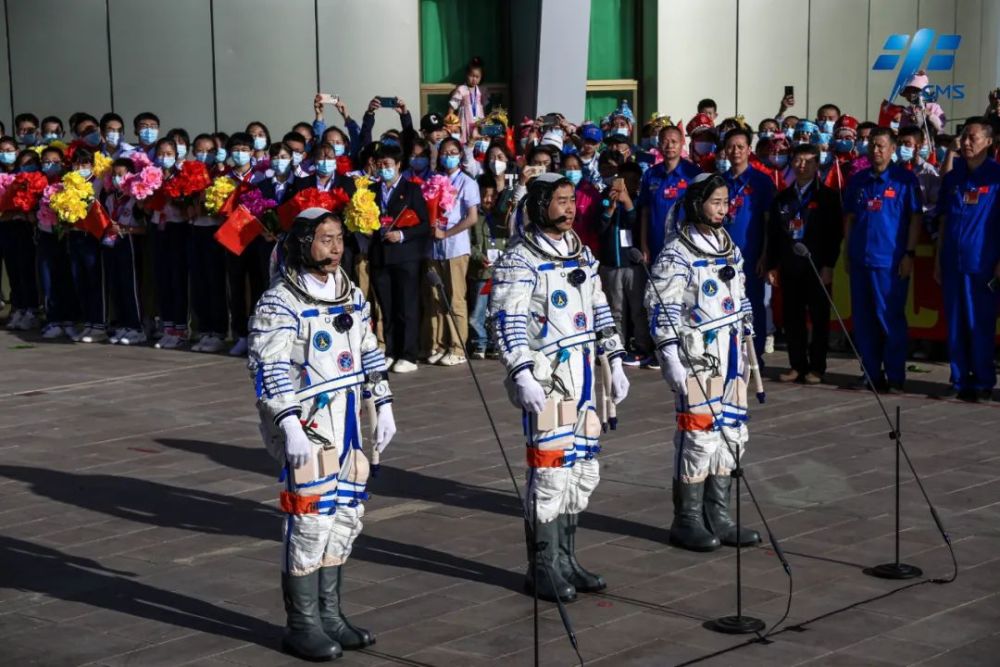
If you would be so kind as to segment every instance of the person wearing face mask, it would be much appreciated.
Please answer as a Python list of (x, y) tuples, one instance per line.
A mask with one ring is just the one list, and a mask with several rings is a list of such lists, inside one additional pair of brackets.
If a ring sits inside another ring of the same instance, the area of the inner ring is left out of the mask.
[(856, 150), (858, 121), (852, 116), (845, 114), (836, 121), (833, 138), (830, 144), (830, 148), (846, 183), (854, 173), (853, 164), (857, 156)]
[(603, 140), (603, 134), (600, 128), (591, 123), (581, 125), (578, 131), (581, 146), (579, 153), (583, 165), (584, 179), (596, 186), (601, 185), (601, 178), (599, 173), (597, 156)]
[[(32, 219), (35, 214), (12, 207), (0, 214), (0, 247), (7, 266), (8, 279), (10, 283), (11, 313), (7, 329), (25, 331), (36, 329), (39, 324), (37, 313), (39, 302), (36, 277), (36, 251), (34, 238), (35, 224)], [(39, 155), (33, 150), (25, 149), (17, 153), (10, 172), (15, 174), (40, 171)], [(1, 143), (3, 151), (1, 155), (6, 163), (14, 147), (6, 138)]]
[(312, 162), (308, 158), (308, 153), (305, 139), (299, 132), (293, 131), (285, 134), (282, 138), (282, 143), (289, 147), (291, 154), (291, 170), (290, 175), (296, 178), (304, 178), (310, 175), (313, 169)]
[[(315, 117), (308, 135), (300, 131), (302, 123), (292, 128), (292, 132), (297, 132), (302, 135), (305, 142), (304, 155), (308, 156), (313, 148), (312, 143), (312, 137), (322, 137), (328, 129), (325, 121), (321, 94), (317, 94), (314, 99), (314, 109)], [(345, 145), (361, 146), (361, 137), (362, 129), (350, 115), (345, 103), (339, 99), (334, 106), (341, 117), (350, 139)], [(288, 141), (286, 136), (282, 141)], [(351, 156), (356, 159), (356, 155)]]
[(177, 153), (176, 160), (178, 164), (178, 168), (180, 168), (180, 163), (188, 159), (194, 159), (190, 149), (191, 143), (189, 132), (182, 128), (174, 128), (169, 131), (166, 136), (174, 141), (177, 148)]
[[(104, 342), (108, 340), (106, 319), (107, 313), (105, 298), (105, 281), (101, 242), (92, 235), (76, 226), (72, 226), (66, 233), (66, 242), (72, 280), (83, 321), (83, 327), (73, 340), (77, 342), (90, 343)], [(93, 176), (93, 154), (88, 148), (78, 147), (73, 154), (71, 169), (94, 186), (95, 198), (100, 199), (102, 195)]]
[[(471, 248), (469, 276), (472, 293), (472, 311), (470, 315), (469, 345), (473, 359), (496, 358), (496, 347), (492, 344), (487, 328), (486, 318), (494, 266), (506, 248), (509, 238), (509, 229), (505, 215), (497, 209), (498, 199), (497, 180), (490, 173), (484, 173), (478, 180), (481, 202), (479, 219), (471, 231)], [(510, 194), (510, 187), (505, 191)]]
[(428, 295), (431, 348), (427, 363), (451, 366), (466, 363), (466, 351), (463, 346), (468, 330), (466, 294), (466, 280), (471, 249), (469, 229), (478, 221), (479, 188), (475, 181), (460, 169), (462, 147), (459, 140), (448, 138), (443, 141), (440, 148), (439, 163), (440, 173), (446, 176), (457, 191), (456, 199), (444, 222), (432, 225), (432, 244), (430, 250), (430, 264), (441, 278), (454, 313), (455, 329), (436, 290), (430, 289)]
[[(412, 148), (412, 139), (416, 136), (411, 115), (405, 102), (402, 98), (396, 97), (396, 104), (392, 109), (398, 114), (401, 128), (398, 134), (398, 144), (403, 151), (404, 155), (408, 154)], [(362, 148), (372, 143), (372, 133), (375, 121), (375, 112), (382, 108), (379, 98), (375, 97), (371, 100), (362, 120), (360, 136), (354, 144), (355, 148), (354, 158), (358, 159)]]
[(445, 130), (442, 117), (436, 113), (429, 113), (421, 118), (420, 129), (421, 135), (427, 142), (430, 147), (430, 157), (432, 169), (437, 163), (438, 147), (442, 140), (448, 136)]
[(124, 132), (124, 121), (121, 116), (110, 111), (102, 116), (99, 123), (102, 140), (99, 149), (105, 156), (115, 159), (126, 156), (136, 148), (123, 140)]
[(147, 341), (142, 324), (141, 294), (143, 246), (142, 240), (145, 229), (144, 219), (138, 212), (137, 201), (122, 190), (123, 179), (136, 171), (133, 162), (126, 158), (118, 158), (111, 165), (111, 187), (104, 192), (102, 203), (111, 221), (111, 225), (102, 243), (104, 268), (110, 294), (115, 307), (116, 329), (109, 339), (110, 343), (128, 346), (141, 344)]
[[(340, 128), (334, 127), (328, 127), (321, 136), (320, 143), (328, 145), (333, 148), (335, 158), (338, 166), (346, 162), (349, 166), (353, 163), (360, 163), (360, 150), (352, 150), (352, 146), (357, 146), (357, 143), (352, 141), (348, 135), (343, 132)], [(339, 168), (337, 170), (338, 174), (347, 172)], [(315, 165), (314, 166), (314, 172), (316, 172)]]
[(444, 129), (448, 137), (455, 139), (461, 142), (461, 122), (458, 116), (452, 111), (448, 111), (443, 118)]
[(900, 119), (900, 129), (908, 127), (916, 127), (920, 129), (928, 140), (932, 135), (943, 131), (945, 123), (947, 122), (944, 111), (938, 103), (927, 101), (923, 91), (930, 86), (929, 78), (925, 71), (919, 69), (905, 84), (900, 94), (910, 103), (902, 112)]
[(424, 182), (434, 173), (430, 158), (430, 147), (426, 140), (420, 137), (414, 138), (412, 149), (406, 167), (403, 172), (403, 179), (408, 180), (418, 179)]
[(818, 131), (811, 133), (810, 143), (817, 146), (820, 152), (819, 157), (819, 172), (818, 176), (825, 185), (838, 192), (842, 192), (846, 187), (846, 181), (840, 168), (840, 161), (836, 159), (832, 146), (833, 142), (833, 129), (829, 132), (825, 131), (831, 127), (829, 124), (835, 121), (824, 120), (817, 123)]
[[(157, 201), (157, 197), (150, 197), (143, 202), (152, 229), (156, 230), (151, 243), (154, 275), (162, 335), (155, 345), (156, 349), (174, 349), (186, 345), (188, 337), (189, 278), (191, 221), (195, 213), (194, 209), (181, 201)], [(175, 176), (177, 169), (176, 146), (172, 139), (164, 137), (156, 141), (152, 147), (155, 163), (163, 172), (163, 179), (165, 183)], [(151, 136), (148, 132), (140, 141), (144, 141)]]
[(583, 178), (583, 165), (578, 155), (568, 155), (563, 159), (562, 174), (574, 185), (576, 192), (576, 216), (574, 222), (574, 230), (582, 241), (595, 255), (599, 255), (601, 242), (601, 224), (599, 218), (601, 209), (602, 194), (591, 183)]
[(26, 148), (31, 147), (37, 144), (39, 140), (38, 130), (39, 124), (38, 117), (31, 113), (21, 113), (14, 117), (14, 128), (18, 145)]
[(526, 195), (528, 187), (533, 179), (540, 174), (555, 171), (553, 155), (549, 148), (539, 145), (535, 145), (525, 155), (526, 168), (522, 169), (518, 176), (517, 182), (514, 189), (510, 203), (512, 207), (517, 205)]
[(209, 133), (203, 133), (196, 136), (191, 145), (191, 150), (189, 154), (189, 158), (205, 164), (209, 172), (210, 177), (214, 178), (224, 173), (225, 168), (223, 164), (223, 171), (219, 171), (219, 166), (216, 161), (216, 151), (214, 138)]
[(623, 345), (603, 289), (597, 260), (574, 232), (575, 189), (566, 177), (550, 172), (534, 179), (518, 212), (520, 235), (512, 241), (496, 263), (487, 319), (506, 374), (505, 385), (512, 404), (522, 410), (528, 471), (525, 495), (529, 523), (536, 528), (525, 533), (529, 557), (525, 586), (544, 600), (574, 600), (579, 592), (597, 592), (607, 587), (604, 578), (583, 568), (577, 560), (576, 539), (579, 520), (600, 480), (599, 447), (601, 424), (597, 416), (593, 377), (598, 360), (611, 368), (610, 394), (617, 405), (628, 396), (629, 382), (622, 368)]
[[(746, 292), (744, 255), (724, 226), (733, 195), (719, 174), (697, 176), (687, 189), (681, 203), (685, 211), (678, 233), (669, 239), (651, 269), (652, 280), (646, 288), (645, 304), (651, 320), (650, 328), (666, 382), (674, 392), (677, 420), (673, 490), (674, 519), (670, 528), (670, 543), (680, 548), (700, 552), (717, 550), (720, 544), (750, 546), (761, 541), (757, 532), (743, 527), (739, 532), (729, 513), (731, 474), (735, 467), (734, 448), (740, 448), (741, 458), (749, 437), (747, 426), (747, 398), (750, 368), (745, 338), (754, 334), (754, 315)], [(726, 142), (746, 140), (747, 130), (732, 130)]]
[(491, 142), (484, 161), (484, 171), (483, 176), (492, 180), (494, 184), (495, 193), (492, 204), (492, 212), (496, 219), (507, 222), (513, 199), (514, 188), (513, 184), (517, 177), (516, 170), (517, 165), (512, 154), (503, 139), (495, 138)]
[(250, 135), (252, 139), (252, 149), (251, 164), (259, 171), (266, 171), (268, 168), (269, 149), (271, 145), (271, 136), (267, 127), (263, 122), (257, 121), (252, 121), (246, 126), (245, 133)]
[(758, 148), (764, 154), (763, 165), (767, 168), (766, 172), (769, 176), (777, 191), (785, 190), (795, 178), (789, 163), (789, 156), (791, 148), (790, 141), (780, 133), (769, 139), (758, 140)]
[(374, 156), (378, 170), (378, 180), (371, 185), (382, 221), (382, 228), (372, 235), (369, 254), (371, 279), (379, 302), (387, 367), (391, 372), (406, 373), (416, 371), (420, 340), (420, 289), (422, 264), (426, 257), (430, 233), (430, 222), (420, 186), (402, 177), (401, 172), (403, 154), (398, 146), (383, 144)]
[(758, 124), (758, 139), (771, 139), (781, 133), (781, 129), (778, 120), (771, 118), (762, 119)]
[(41, 129), (40, 142), (46, 146), (51, 145), (56, 142), (63, 143), (64, 129), (61, 119), (55, 116), (49, 116), (42, 119), (41, 124)]
[(718, 134), (713, 121), (707, 114), (699, 113), (686, 124), (686, 133), (691, 139), (689, 152), (690, 160), (696, 164), (702, 172), (714, 172), (717, 168), (715, 163), (718, 138)]
[(645, 172), (640, 187), (638, 201), (640, 212), (639, 233), (637, 238), (633, 239), (638, 245), (648, 263), (657, 257), (664, 243), (666, 236), (666, 223), (668, 212), (682, 196), (689, 183), (701, 172), (700, 168), (688, 159), (682, 157), (684, 142), (683, 132), (677, 125), (669, 125), (662, 128), (658, 133), (659, 150), (664, 160)]
[[(872, 167), (857, 174), (850, 180), (844, 199), (846, 242), (845, 263), (849, 273), (852, 314), (856, 342), (867, 374), (877, 390), (892, 393), (903, 393), (908, 343), (906, 303), (916, 250), (922, 224), (922, 206), (919, 182), (911, 171), (891, 161), (896, 149), (896, 138), (889, 128), (879, 127), (871, 132), (869, 151)], [(863, 376), (851, 387), (860, 389), (867, 387), (867, 379)]]
[(925, 229), (933, 240), (937, 238), (937, 228), (932, 224), (941, 184), (941, 177), (936, 169), (928, 160), (930, 155), (928, 146), (924, 142), (924, 133), (921, 128), (913, 125), (901, 128), (897, 138), (897, 146), (898, 164), (902, 165), (916, 176), (920, 184), (923, 206)]
[(89, 151), (98, 151), (103, 140), (97, 119), (93, 116), (84, 112), (77, 112), (70, 117), (70, 127), (75, 138), (73, 143), (79, 145), (85, 146)]
[(863, 170), (869, 168), (871, 164), (868, 153), (869, 139), (872, 130), (879, 126), (874, 123), (869, 121), (865, 121), (858, 124), (857, 129), (857, 136), (855, 142), (855, 151), (858, 155), (852, 162), (850, 167), (851, 177)]
[[(792, 169), (795, 174), (794, 183), (776, 196), (771, 206), (767, 239), (766, 265), (768, 283), (781, 289), (790, 370), (778, 376), (780, 381), (819, 384), (825, 375), (829, 334), (830, 307), (825, 290), (832, 291), (833, 271), (839, 256), (842, 240), (843, 219), (839, 194), (818, 181), (819, 149), (810, 143), (794, 147), (792, 154)], [(817, 281), (807, 260), (794, 254), (794, 246), (800, 242), (808, 248), (821, 274), (822, 285)], [(811, 342), (807, 325), (807, 312), (812, 334)]]
[(224, 132), (216, 132), (211, 135), (214, 142), (215, 160), (211, 174), (213, 177), (226, 174), (229, 168), (228, 161), (229, 155), (226, 147), (229, 141), (230, 135)]
[[(47, 219), (39, 216), (37, 224), (37, 272), (47, 319), (41, 335), (44, 339), (73, 338), (79, 336), (73, 324), (79, 314), (78, 303), (74, 290), (67, 248), (67, 234), (58, 234)], [(51, 145), (41, 153), (41, 169), (51, 183), (57, 183), (63, 175), (63, 151)]]
[[(134, 117), (133, 122), (133, 128), (138, 141), (137, 149), (144, 151), (151, 160), (155, 160), (156, 156), (156, 144), (159, 137), (160, 120), (158, 116), (151, 112), (141, 112)], [(176, 152), (174, 156), (176, 160)]]
[(752, 133), (744, 128), (733, 128), (726, 136), (724, 150), (731, 167), (723, 176), (727, 185), (730, 196), (726, 229), (730, 237), (740, 250), (746, 272), (744, 283), (745, 293), (751, 304), (754, 326), (759, 335), (754, 341), (756, 353), (762, 366), (767, 334), (767, 303), (764, 280), (764, 245), (766, 236), (768, 211), (776, 192), (773, 182), (763, 173), (749, 166), (750, 146), (752, 139)]

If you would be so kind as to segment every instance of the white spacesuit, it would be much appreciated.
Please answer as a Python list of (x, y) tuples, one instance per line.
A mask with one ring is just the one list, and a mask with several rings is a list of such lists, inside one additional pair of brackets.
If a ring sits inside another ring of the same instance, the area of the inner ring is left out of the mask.
[[(675, 234), (670, 235), (653, 266), (645, 300), (650, 317), (651, 332), (661, 360), (664, 377), (676, 393), (677, 429), (675, 435), (674, 521), (669, 539), (677, 546), (697, 551), (715, 550), (721, 543), (736, 544), (736, 529), (728, 514), (731, 474), (736, 467), (736, 447), (742, 453), (747, 440), (747, 389), (750, 371), (746, 343), (752, 340), (752, 310), (745, 291), (742, 254), (725, 229), (703, 213), (702, 205), (713, 192), (726, 187), (721, 177), (704, 175), (690, 185), (682, 203), (685, 215)], [(753, 544), (760, 540), (755, 532), (743, 530), (740, 543)]]
[(370, 632), (352, 627), (339, 610), (341, 570), (362, 527), (370, 462), (362, 451), (361, 407), (364, 401), (372, 402), (378, 411), (377, 452), (385, 447), (395, 430), (391, 408), (392, 396), (385, 378), (385, 360), (370, 325), (370, 306), (340, 266), (324, 275), (309, 271), (317, 264), (308, 253), (319, 225), (340, 219), (321, 209), (307, 209), (296, 219), (286, 244), (289, 253), (277, 279), (260, 299), (250, 320), (249, 369), (254, 379), (263, 436), (268, 451), (283, 465), (280, 508), (285, 512), (282, 574), (289, 629), (284, 642), (289, 652), (311, 659), (336, 657), (326, 638), (346, 649), (361, 648), (375, 641)]
[(538, 550), (537, 569), (529, 566), (528, 585), (538, 587), (540, 597), (572, 599), (577, 591), (596, 591), (606, 587), (602, 578), (583, 569), (575, 558), (575, 533), (579, 515), (585, 508), (599, 481), (600, 424), (594, 403), (595, 365), (599, 354), (612, 370), (612, 398), (618, 403), (627, 395), (628, 383), (621, 368), (622, 345), (601, 287), (597, 261), (572, 230), (572, 210), (560, 217), (548, 214), (556, 192), (561, 190), (563, 199), (572, 198), (572, 185), (563, 177), (548, 174), (534, 180), (524, 203), (529, 223), (495, 265), (489, 309), (489, 324), (508, 374), (506, 383), (513, 403), (522, 408), (528, 470), (527, 501), (529, 514), (537, 509), (538, 534), (533, 545), (529, 537), (529, 553)]

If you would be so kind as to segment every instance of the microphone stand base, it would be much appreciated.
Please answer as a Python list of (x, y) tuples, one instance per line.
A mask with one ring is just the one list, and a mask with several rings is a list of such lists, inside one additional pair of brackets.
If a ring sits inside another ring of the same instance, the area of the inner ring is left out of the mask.
[(898, 580), (912, 579), (923, 575), (922, 570), (918, 567), (903, 563), (886, 563), (873, 567), (864, 569), (863, 573), (869, 576), (885, 579)]
[(762, 620), (752, 617), (741, 615), (727, 616), (705, 622), (702, 626), (709, 630), (725, 634), (749, 634), (762, 632), (766, 626)]

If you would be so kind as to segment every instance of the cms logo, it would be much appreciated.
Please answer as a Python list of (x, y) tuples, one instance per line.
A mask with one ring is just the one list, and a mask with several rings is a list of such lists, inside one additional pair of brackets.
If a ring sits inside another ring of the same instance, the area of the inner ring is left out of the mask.
[[(888, 98), (890, 102), (902, 91), (906, 83), (921, 69), (931, 72), (936, 71), (949, 71), (953, 69), (955, 53), (961, 42), (961, 35), (945, 34), (937, 35), (933, 29), (921, 28), (912, 36), (905, 34), (895, 34), (888, 36), (883, 47), (884, 53), (879, 55), (872, 67), (873, 71), (890, 71), (898, 69), (894, 85)], [(943, 87), (931, 84), (924, 89), (924, 96), (930, 99), (945, 97), (956, 100), (965, 98), (964, 84), (955, 84)]]

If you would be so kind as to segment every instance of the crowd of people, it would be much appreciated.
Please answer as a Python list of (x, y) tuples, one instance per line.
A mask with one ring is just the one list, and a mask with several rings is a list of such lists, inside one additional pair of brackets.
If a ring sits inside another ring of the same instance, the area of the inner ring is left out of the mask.
[[(985, 401), (994, 387), (995, 288), (1000, 280), (997, 190), (1000, 184), (996, 145), (1000, 99), (993, 92), (985, 116), (968, 119), (951, 135), (941, 107), (923, 98), (930, 80), (921, 71), (904, 87), (902, 105), (883, 103), (878, 119), (862, 120), (828, 102), (811, 117), (793, 115), (794, 95), (783, 97), (776, 115), (753, 124), (741, 116), (720, 118), (714, 101), (703, 99), (685, 124), (657, 114), (642, 123), (624, 101), (606, 117), (575, 124), (558, 112), (512, 123), (481, 89), (485, 65), (475, 58), (442, 113), (426, 113), (416, 125), (404, 99), (375, 97), (358, 123), (341, 100), (320, 94), (314, 99), (314, 118), (278, 135), (258, 120), (231, 134), (162, 128), (156, 114), (144, 111), (131, 120), (134, 143), (125, 142), (126, 123), (118, 114), (75, 113), (67, 120), (19, 113), (9, 134), (0, 126), (0, 255), (10, 284), (8, 330), (40, 330), (42, 339), (176, 348), (246, 355), (249, 314), (272, 280), (283, 228), (276, 221), (286, 203), (370, 192), (378, 217), (377, 228), (349, 227), (343, 266), (373, 305), (373, 326), (391, 372), (414, 372), (420, 362), (449, 366), (499, 353), (487, 326), (493, 268), (523, 224), (525, 195), (532, 181), (547, 172), (563, 175), (576, 187), (573, 229), (599, 262), (603, 289), (627, 350), (624, 365), (660, 368), (645, 301), (646, 274), (683, 217), (683, 194), (700, 173), (718, 173), (728, 185), (727, 230), (743, 256), (758, 355), (772, 350), (772, 294), (781, 292), (780, 322), (787, 341), (790, 368), (781, 381), (819, 384), (825, 374), (830, 313), (827, 296), (838, 260), (849, 270), (854, 334), (870, 379), (882, 391), (902, 390), (907, 349), (906, 299), (917, 243), (924, 235), (934, 239), (948, 325), (953, 393)], [(229, 224), (233, 206), (219, 205), (221, 179), (235, 186), (230, 199), (255, 215), (261, 231), (237, 247), (220, 242), (220, 229)], [(85, 206), (99, 205), (107, 221), (96, 233), (69, 201), (82, 190)], [(187, 162), (203, 164), (211, 186), (189, 193)], [(444, 301), (424, 280), (428, 267), (441, 276), (457, 329), (447, 316)], [(376, 114), (398, 114), (399, 128), (373, 135)], [(817, 281), (799, 244), (806, 246), (822, 277)], [(330, 105), (340, 114), (341, 126), (327, 124)]]

